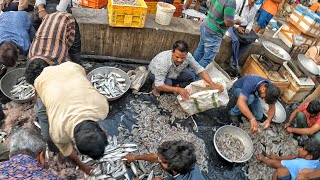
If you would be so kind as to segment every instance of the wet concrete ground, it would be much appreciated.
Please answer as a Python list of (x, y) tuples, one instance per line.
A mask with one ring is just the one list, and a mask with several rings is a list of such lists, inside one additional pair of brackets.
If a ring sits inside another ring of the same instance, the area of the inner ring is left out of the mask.
[[(197, 123), (199, 131), (194, 133), (205, 142), (208, 159), (209, 171), (203, 175), (209, 180), (246, 179), (242, 170), (245, 164), (240, 164), (230, 163), (221, 158), (214, 148), (213, 141), (214, 132), (213, 129), (217, 129), (224, 125), (230, 124), (227, 111), (223, 108), (218, 108), (194, 115), (193, 117)], [(119, 99), (110, 103), (110, 112), (106, 120), (102, 121), (101, 125), (105, 128), (110, 135), (116, 135), (118, 132), (117, 128), (120, 123), (120, 117), (124, 115), (124, 121), (121, 123), (130, 130), (135, 121), (133, 117), (134, 113), (126, 108), (126, 105), (132, 100), (140, 99), (141, 100), (154, 102), (153, 103), (158, 105), (158, 100), (154, 96), (146, 94), (138, 95), (138, 96), (131, 94), (130, 89), (126, 94)], [(117, 67), (125, 71), (136, 68), (141, 65), (147, 66), (143, 64), (126, 63), (114, 61), (108, 61), (98, 62), (91, 59), (87, 59), (83, 62), (87, 73), (98, 67), (107, 66)], [(177, 122), (184, 126), (188, 127), (190, 131), (192, 131), (193, 123), (191, 118), (184, 120), (177, 120)], [(150, 92), (151, 88), (151, 82), (147, 81), (140, 91), (145, 92)], [(7, 101), (7, 99), (0, 95), (1, 101), (3, 103)], [(291, 111), (292, 107), (290, 106), (285, 106), (288, 111)], [(24, 67), (26, 63), (22, 63), (19, 67)]]

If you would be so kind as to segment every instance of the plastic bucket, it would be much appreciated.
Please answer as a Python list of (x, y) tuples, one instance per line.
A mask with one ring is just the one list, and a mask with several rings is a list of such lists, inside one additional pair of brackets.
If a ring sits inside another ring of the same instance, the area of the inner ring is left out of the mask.
[(173, 16), (174, 13), (176, 9), (176, 7), (170, 4), (162, 2), (158, 2), (157, 4), (157, 8), (155, 21), (159, 24), (164, 25), (169, 25)]

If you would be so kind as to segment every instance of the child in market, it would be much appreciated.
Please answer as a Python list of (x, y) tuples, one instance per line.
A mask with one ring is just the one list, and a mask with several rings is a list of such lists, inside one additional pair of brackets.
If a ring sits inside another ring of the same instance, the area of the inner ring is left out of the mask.
[(320, 101), (319, 99), (315, 99), (309, 103), (306, 103), (301, 106), (294, 111), (291, 115), (288, 122), (285, 125), (286, 130), (290, 133), (294, 133), (300, 135), (310, 135), (320, 142)]
[(319, 165), (320, 149), (320, 144), (315, 139), (311, 138), (304, 142), (302, 147), (298, 150), (298, 155), (284, 156), (279, 156), (271, 154), (267, 158), (260, 154), (257, 155), (258, 160), (262, 162), (268, 166), (273, 168), (276, 169), (272, 178), (274, 180), (295, 180), (297, 175), (298, 175), (299, 171), (305, 168), (315, 168)]

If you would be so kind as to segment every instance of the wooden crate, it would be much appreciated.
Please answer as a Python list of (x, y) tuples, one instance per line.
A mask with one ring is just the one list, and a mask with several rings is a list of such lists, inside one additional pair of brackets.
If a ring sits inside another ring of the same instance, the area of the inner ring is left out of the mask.
[(266, 70), (260, 66), (258, 62), (251, 56), (253, 55), (249, 55), (243, 67), (242, 66), (242, 70), (240, 73), (241, 77), (242, 76), (253, 74), (258, 75), (266, 79), (269, 79), (275, 86), (279, 87), (281, 95), (283, 94), (290, 84), (290, 82), (288, 81), (277, 81), (271, 80), (266, 72)]
[(307, 8), (300, 5), (298, 5), (293, 11), (288, 20), (289, 21), (294, 25), (302, 32), (307, 35), (314, 37), (318, 37), (320, 34), (320, 25), (319, 16), (318, 16), (313, 12), (307, 9)]
[(316, 38), (303, 34), (299, 29), (289, 22), (287, 21), (286, 23), (282, 25), (280, 32), (278, 34), (279, 39), (283, 41), (289, 48), (291, 48), (293, 44), (293, 35), (297, 35), (301, 36), (302, 39), (304, 44), (313, 45), (315, 44), (316, 40)]
[(315, 86), (302, 86), (298, 85), (295, 81), (291, 76), (287, 74), (287, 77), (290, 83), (289, 87), (288, 87), (282, 95), (281, 98), (285, 103), (289, 104), (293, 104), (301, 101), (311, 92), (314, 87)]

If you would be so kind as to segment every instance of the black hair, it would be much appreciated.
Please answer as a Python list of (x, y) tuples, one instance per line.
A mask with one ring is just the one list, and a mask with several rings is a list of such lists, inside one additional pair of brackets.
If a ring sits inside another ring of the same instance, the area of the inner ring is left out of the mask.
[(39, 58), (35, 58), (27, 63), (25, 74), (26, 80), (28, 83), (33, 85), (36, 78), (40, 75), (44, 68), (49, 66), (49, 64), (45, 61)]
[(188, 52), (188, 45), (185, 41), (179, 40), (177, 41), (173, 44), (173, 51), (176, 50), (178, 50), (182, 52)]
[(80, 153), (83, 154), (87, 155), (93, 159), (98, 160), (96, 159), (100, 159), (103, 156), (105, 148), (108, 145), (107, 136), (105, 132), (96, 121), (86, 120), (76, 125), (74, 132), (75, 143)]
[(308, 106), (307, 108), (307, 112), (309, 112), (309, 113), (314, 115), (319, 113), (320, 111), (320, 101), (318, 99), (314, 99), (316, 100), (311, 101)]
[(266, 89), (266, 95), (265, 100), (267, 104), (274, 104), (280, 96), (280, 89), (276, 86), (275, 85), (266, 83), (265, 85)]
[(18, 59), (19, 54), (18, 49), (14, 42), (8, 41), (4, 41), (0, 46), (0, 63), (1, 63), (8, 67), (13, 67)]
[(168, 141), (164, 142), (159, 146), (157, 150), (159, 156), (163, 162), (168, 164), (168, 170), (172, 172), (180, 173), (181, 174), (185, 174), (192, 170), (193, 167), (196, 162), (196, 158), (194, 145), (191, 143), (186, 141), (180, 140), (182, 141)]
[(313, 156), (312, 159), (313, 160), (318, 160), (320, 157), (320, 144), (318, 140), (314, 138), (311, 138), (307, 140), (302, 142), (302, 145), (304, 148), (308, 153), (308, 154)]

